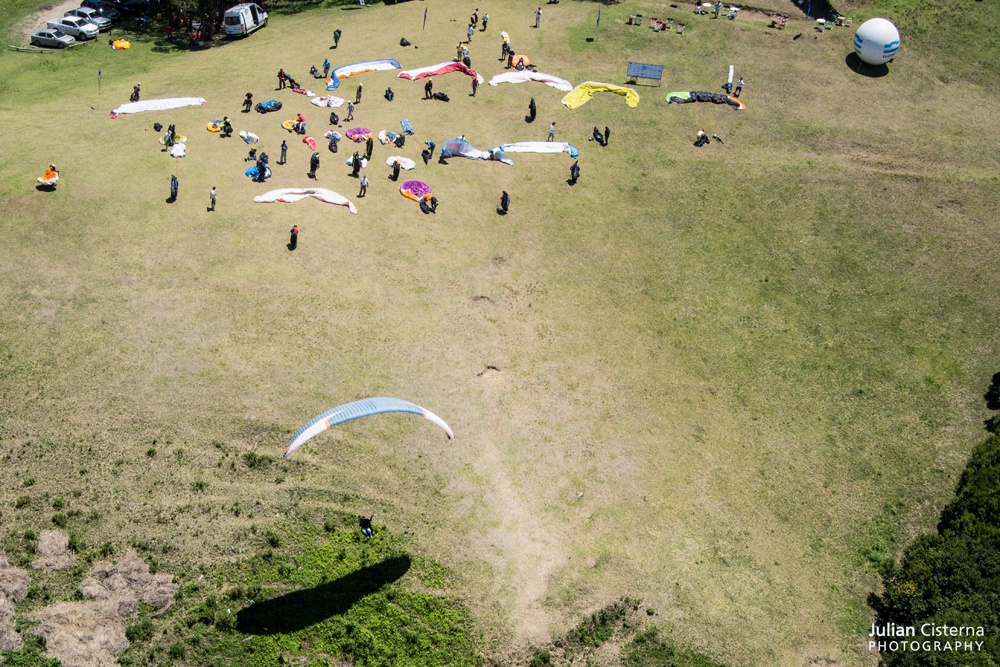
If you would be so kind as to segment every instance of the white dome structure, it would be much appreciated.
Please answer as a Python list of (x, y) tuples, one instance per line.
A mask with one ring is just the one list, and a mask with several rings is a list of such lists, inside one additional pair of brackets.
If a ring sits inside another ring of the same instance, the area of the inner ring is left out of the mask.
[(881, 65), (889, 62), (896, 56), (900, 43), (900, 38), (898, 30), (894, 24), (885, 18), (874, 18), (864, 22), (857, 30), (854, 39), (854, 46), (857, 56), (864, 62), (871, 65)]

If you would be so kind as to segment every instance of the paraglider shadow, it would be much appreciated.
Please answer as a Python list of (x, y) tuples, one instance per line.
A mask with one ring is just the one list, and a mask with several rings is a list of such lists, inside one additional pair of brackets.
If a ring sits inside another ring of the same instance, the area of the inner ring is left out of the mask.
[(890, 72), (887, 64), (875, 65), (870, 65), (864, 62), (858, 57), (856, 53), (852, 52), (845, 59), (845, 64), (854, 72), (870, 78), (877, 78), (885, 76)]
[(407, 555), (387, 559), (374, 565), (367, 566), (333, 581), (307, 589), (296, 591), (249, 606), (237, 613), (236, 629), (243, 634), (258, 635), (269, 635), (296, 632), (334, 616), (344, 614), (359, 600), (400, 579), (410, 569), (411, 561)]

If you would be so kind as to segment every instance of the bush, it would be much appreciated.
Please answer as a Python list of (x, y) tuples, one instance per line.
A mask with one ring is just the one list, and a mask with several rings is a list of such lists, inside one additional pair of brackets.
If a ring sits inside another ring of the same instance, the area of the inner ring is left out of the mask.
[(717, 663), (700, 654), (689, 651), (678, 650), (664, 640), (660, 639), (656, 628), (651, 628), (638, 634), (622, 651), (622, 667), (725, 667), (721, 663)]
[[(871, 599), (881, 625), (895, 623), (901, 626), (918, 626), (924, 624), (983, 627), (986, 634), (983, 649), (978, 655), (986, 662), (1000, 662), (1000, 648), (991, 630), (1000, 624), (1000, 598), (995, 593), (1000, 587), (1000, 437), (992, 436), (974, 451), (959, 481), (954, 498), (942, 511), (936, 533), (919, 536), (905, 551), (901, 562), (888, 568), (883, 577), (884, 591), (881, 597)], [(924, 664), (927, 655), (918, 652), (884, 652), (882, 664), (890, 667)], [(936, 665), (959, 665), (968, 657), (960, 653), (935, 654)]]
[(147, 641), (152, 638), (154, 631), (153, 624), (150, 618), (142, 618), (136, 623), (128, 626), (125, 631), (126, 637), (130, 643), (134, 643), (138, 642)]
[(65, 514), (61, 513), (54, 513), (51, 519), (52, 523), (58, 527), (65, 528), (67, 524), (67, 518)]

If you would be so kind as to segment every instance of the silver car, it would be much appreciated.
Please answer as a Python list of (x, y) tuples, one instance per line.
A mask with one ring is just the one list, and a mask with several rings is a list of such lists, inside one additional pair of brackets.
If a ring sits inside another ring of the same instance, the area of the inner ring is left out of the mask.
[(99, 30), (96, 26), (79, 17), (73, 16), (71, 17), (63, 17), (58, 19), (54, 19), (47, 22), (47, 27), (58, 30), (82, 40), (94, 39), (98, 36)]
[(111, 30), (112, 24), (111, 20), (101, 15), (94, 9), (87, 7), (81, 7), (71, 10), (63, 15), (67, 17), (73, 16), (81, 18), (97, 27), (101, 31)]
[(64, 48), (69, 46), (73, 46), (76, 42), (75, 38), (58, 30), (52, 29), (46, 29), (31, 34), (31, 44), (37, 46), (45, 46), (57, 48)]

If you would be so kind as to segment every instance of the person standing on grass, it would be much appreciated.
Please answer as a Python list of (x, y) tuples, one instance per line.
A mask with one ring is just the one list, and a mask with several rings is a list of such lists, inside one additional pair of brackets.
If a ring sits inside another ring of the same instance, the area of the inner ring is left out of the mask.
[(570, 178), (570, 183), (574, 185), (576, 184), (580, 176), (580, 169), (578, 165), (578, 161), (575, 161), (571, 167), (570, 172), (571, 180)]
[(323, 75), (325, 79), (329, 76), (329, 72), (331, 65), (330, 61), (325, 57), (323, 64)]
[(473, 24), (470, 23), (467, 27), (467, 43), (471, 43), (471, 40), (474, 32), (474, 28)]
[(429, 99), (432, 97), (433, 81), (429, 77), (425, 84), (424, 89), (425, 95), (424, 99)]
[(401, 168), (399, 161), (395, 160), (392, 166), (392, 171), (390, 176), (390, 180), (394, 181), (398, 181), (399, 176)]
[(607, 126), (605, 126), (604, 131), (604, 146), (606, 147), (608, 144), (610, 136), (610, 128)]
[(249, 113), (251, 110), (253, 102), (253, 96), (252, 92), (247, 92), (244, 100), (243, 107), (244, 113)]
[(216, 198), (217, 198), (215, 185), (210, 189), (210, 198), (211, 204), (209, 210), (214, 212), (216, 208)]
[[(506, 191), (502, 191), (502, 194), (500, 200), (500, 208), (501, 214), (506, 215), (509, 209), (510, 199), (509, 195)], [(484, 16), (484, 22), (486, 20)]]
[(359, 199), (365, 197), (367, 190), (368, 184), (368, 180), (366, 175), (362, 175), (360, 183), (360, 190), (358, 195)]
[(316, 179), (316, 173), (320, 165), (320, 157), (318, 152), (314, 152), (310, 159), (310, 171), (308, 175), (311, 178)]
[(479, 85), (478, 78), (476, 77), (472, 77), (472, 91), (471, 96), (475, 98), (477, 91)]
[(355, 104), (360, 104), (362, 97), (362, 92), (363, 84), (359, 81), (356, 91), (356, 97)]
[(484, 32), (486, 31), (489, 18), (489, 14), (485, 13), (483, 17), (483, 19), (481, 31)]
[(470, 17), (470, 24), (475, 28), (478, 24), (478, 8), (476, 8), (472, 15)]
[(744, 78), (741, 76), (738, 80), (734, 93), (734, 97), (739, 98), (740, 95), (745, 83)]
[(365, 157), (370, 160), (373, 150), (373, 140), (371, 136), (369, 136), (366, 142), (366, 153)]
[(339, 28), (334, 31), (333, 35), (334, 43), (334, 49), (338, 48), (339, 42), (340, 37), (341, 39), (342, 32)]
[(171, 200), (176, 200), (178, 196), (179, 188), (179, 181), (176, 175), (172, 175), (170, 185), (170, 192)]
[(290, 251), (294, 251), (297, 247), (297, 243), (299, 230), (296, 224), (290, 231), (290, 240), (288, 246), (287, 246)]
[(532, 97), (529, 103), (529, 122), (533, 122), (536, 117), (536, 104), (534, 98)]
[(556, 122), (552, 122), (549, 129), (548, 136), (546, 141), (554, 141), (555, 123)]
[(540, 25), (540, 22), (542, 14), (542, 11), (540, 7), (538, 7), (535, 13), (535, 23), (534, 27), (539, 29)]
[(280, 149), (280, 159), (279, 164), (285, 164), (287, 156), (287, 149), (288, 147), (286, 141), (283, 140)]
[(344, 118), (345, 122), (348, 121), (353, 121), (354, 104), (350, 102), (348, 102), (348, 113), (345, 119)]

